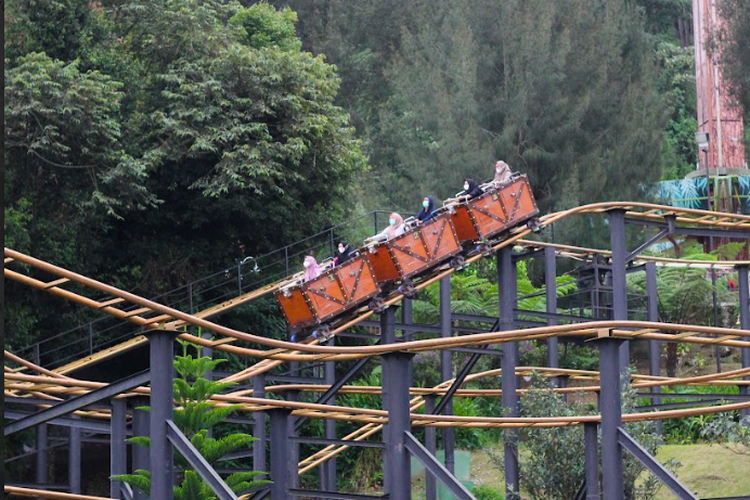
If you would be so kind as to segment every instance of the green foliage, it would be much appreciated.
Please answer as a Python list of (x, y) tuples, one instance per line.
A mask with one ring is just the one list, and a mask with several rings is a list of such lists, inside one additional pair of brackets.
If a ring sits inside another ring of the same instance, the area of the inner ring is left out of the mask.
[[(122, 84), (97, 71), (79, 72), (78, 62), (67, 63), (53, 59), (43, 53), (31, 53), (18, 59), (18, 65), (5, 69), (5, 100), (7, 164), (13, 165), (23, 158), (27, 169), (45, 171), (53, 178), (60, 176), (66, 182), (94, 178), (94, 187), (88, 200), (77, 200), (80, 208), (100, 204), (112, 214), (117, 210), (154, 206), (155, 199), (144, 186), (145, 165), (124, 152), (120, 143), (122, 136), (118, 105), (123, 97)], [(66, 175), (65, 170), (73, 171)]]
[[(154, 296), (232, 264), (249, 255), (259, 255), (333, 224), (350, 210), (356, 176), (364, 170), (367, 163), (346, 112), (334, 103), (340, 85), (334, 67), (302, 49), (294, 31), (295, 12), (259, 4), (245, 9), (232, 0), (127, 0), (120, 2), (71, 2), (67, 0), (10, 0), (5, 8), (6, 50), (5, 81), (6, 150), (5, 159), (6, 232), (16, 249), (146, 296)], [(63, 331), (92, 318), (89, 311), (51, 306), (35, 292), (16, 286), (13, 304), (8, 304), (5, 329), (15, 345), (26, 345), (45, 332)]]
[[(174, 384), (174, 397), (178, 408), (174, 410), (173, 421), (208, 463), (214, 465), (223, 457), (232, 452), (245, 448), (257, 439), (247, 434), (241, 433), (231, 433), (217, 439), (208, 437), (208, 430), (225, 421), (228, 416), (241, 408), (241, 404), (224, 407), (216, 407), (207, 401), (211, 396), (219, 393), (233, 384), (210, 381), (202, 377), (209, 371), (225, 360), (213, 360), (208, 357), (200, 357), (201, 348), (180, 340), (183, 349), (183, 355), (176, 358), (174, 365), (178, 376)], [(174, 487), (175, 500), (212, 500), (217, 498), (210, 488), (190, 466), (182, 456), (178, 455), (175, 462), (183, 472), (182, 482)], [(257, 480), (253, 478), (266, 473), (259, 471), (250, 471), (233, 473), (225, 479), (228, 486), (238, 495), (260, 485), (270, 483), (266, 480)], [(122, 480), (148, 494), (150, 490), (150, 474), (147, 470), (113, 477)], [(136, 444), (148, 447), (150, 443), (149, 437), (137, 436), (127, 440)], [(197, 358), (187, 352), (193, 346), (198, 354)]]
[(473, 487), (472, 492), (473, 496), (478, 500), (504, 500), (505, 498), (504, 492), (494, 488), (492, 486), (485, 484), (478, 484)]
[[(451, 278), (451, 308), (453, 313), (476, 314), (483, 314), (489, 316), (497, 316), (499, 311), (498, 296), (498, 285), (482, 275), (491, 275), (493, 268), (487, 274), (478, 266), (471, 265), (463, 273), (454, 273)], [(518, 308), (536, 311), (545, 311), (545, 287), (538, 287), (534, 286), (529, 276), (526, 261), (518, 261), (517, 266), (517, 284)], [(433, 323), (438, 321), (439, 307), (439, 283), (435, 283), (425, 288), (414, 303), (414, 320), (423, 323)], [(565, 295), (575, 290), (577, 286), (573, 277), (568, 275), (556, 277), (556, 293), (558, 297)]]
[[(427, 193), (443, 199), (459, 190), (462, 177), (489, 178), (493, 159), (502, 158), (529, 175), (542, 212), (600, 200), (645, 198), (644, 185), (661, 178), (663, 131), (667, 117), (656, 85), (653, 44), (646, 30), (646, 19), (635, 1), (549, 1), (440, 0), (407, 4), (390, 0), (375, 2), (276, 0), (276, 5), (289, 5), (300, 13), (298, 30), (306, 46), (336, 64), (343, 79), (339, 101), (352, 113), (354, 123), (366, 139), (373, 167), (368, 178), (369, 197), (406, 210)], [(556, 228), (556, 235), (574, 237), (582, 243), (596, 238), (598, 232), (574, 224)]]
[[(715, 421), (723, 419), (722, 414), (706, 414), (666, 420), (662, 423), (665, 442), (672, 444), (694, 444), (706, 441), (711, 442), (719, 442), (721, 434), (715, 431), (722, 428), (722, 424), (717, 425)], [(662, 393), (667, 395), (677, 393), (688, 394), (701, 393), (716, 394), (719, 400), (722, 394), (738, 394), (738, 386), (671, 386), (662, 388)], [(677, 396), (663, 398), (662, 403), (675, 403), (696, 402), (697, 400)], [(736, 421), (736, 416), (730, 416)]]
[(701, 437), (707, 442), (711, 444), (718, 444), (727, 448), (739, 454), (750, 455), (750, 417), (741, 418), (737, 412), (727, 412), (716, 414), (714, 419), (705, 425), (701, 432)]
[[(584, 479), (584, 443), (582, 426), (547, 428), (524, 428), (519, 430), (520, 440), (529, 453), (523, 455), (520, 462), (522, 486), (532, 499), (574, 498)], [(580, 403), (569, 404), (553, 391), (549, 381), (534, 373), (529, 391), (520, 397), (521, 416), (548, 417), (559, 417), (592, 414), (596, 410)], [(632, 456), (624, 456), (624, 469), (625, 499), (652, 499), (661, 484), (651, 476), (644, 482), (635, 482), (645, 468)], [(659, 437), (654, 433), (654, 424), (650, 422), (625, 424), (626, 431), (654, 455), (660, 443)], [(631, 412), (636, 402), (635, 391), (626, 383), (623, 390), (623, 413)], [(502, 458), (491, 452), (492, 461), (502, 468)], [(677, 464), (669, 463), (667, 468), (674, 468)]]
[(259, 2), (246, 8), (242, 8), (229, 20), (230, 24), (242, 27), (245, 32), (241, 40), (247, 46), (257, 49), (276, 46), (285, 51), (300, 51), (301, 43), (296, 34), (295, 25), (297, 21), (297, 14), (288, 7), (278, 12), (267, 3)]

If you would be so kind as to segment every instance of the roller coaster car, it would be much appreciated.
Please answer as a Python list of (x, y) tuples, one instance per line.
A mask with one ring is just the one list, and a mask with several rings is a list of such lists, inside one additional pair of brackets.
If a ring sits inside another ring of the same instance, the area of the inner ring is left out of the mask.
[(341, 265), (325, 271), (316, 279), (302, 283), (298, 280), (282, 286), (276, 296), (292, 332), (299, 331), (305, 328), (320, 324), (353, 308), (377, 294), (379, 290), (371, 267), (366, 256), (360, 255)]
[(461, 243), (488, 240), (508, 229), (519, 225), (535, 217), (539, 212), (526, 175), (519, 175), (509, 183), (496, 189), (490, 189), (482, 195), (469, 201), (455, 205), (451, 208), (453, 225)]
[(386, 242), (378, 243), (368, 246), (368, 256), (378, 285), (387, 288), (389, 284), (398, 281), (403, 282), (401, 293), (410, 296), (411, 286), (409, 279), (431, 269), (447, 259), (460, 253), (462, 249), (452, 223), (450, 214), (445, 213), (424, 224), (414, 227), (403, 235)]

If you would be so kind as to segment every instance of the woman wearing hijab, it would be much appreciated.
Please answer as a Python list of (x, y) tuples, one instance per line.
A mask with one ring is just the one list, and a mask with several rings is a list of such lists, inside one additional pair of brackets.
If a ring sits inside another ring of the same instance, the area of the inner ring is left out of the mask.
[(512, 180), (512, 172), (510, 166), (504, 161), (500, 160), (495, 163), (495, 173), (493, 181), (494, 187), (496, 188), (506, 184)]
[(338, 245), (339, 256), (334, 259), (334, 265), (342, 265), (354, 257), (355, 257), (357, 253), (357, 249), (351, 247), (346, 241), (341, 240)]
[(365, 240), (366, 243), (383, 241), (387, 241), (395, 238), (401, 235), (405, 232), (406, 226), (402, 217), (397, 213), (395, 212), (390, 214), (389, 219), (389, 226), (379, 233)]
[(446, 202), (454, 202), (467, 201), (479, 196), (485, 192), (477, 184), (473, 179), (466, 178), (464, 181), (463, 192), (455, 198), (448, 199)]
[(313, 280), (320, 276), (321, 272), (320, 268), (316, 260), (313, 256), (307, 255), (304, 260), (303, 265), (305, 269), (304, 280), (305, 282)]
[(428, 221), (435, 217), (438, 214), (435, 214), (435, 199), (431, 196), (426, 196), (423, 200), (422, 204), (423, 208), (417, 215), (416, 220), (423, 223)]

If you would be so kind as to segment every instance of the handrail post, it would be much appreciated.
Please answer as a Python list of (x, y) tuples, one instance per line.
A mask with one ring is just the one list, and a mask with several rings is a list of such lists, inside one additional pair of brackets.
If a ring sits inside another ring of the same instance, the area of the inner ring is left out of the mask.
[(238, 289), (238, 296), (242, 296), (242, 280), (241, 263), (238, 263), (237, 268)]

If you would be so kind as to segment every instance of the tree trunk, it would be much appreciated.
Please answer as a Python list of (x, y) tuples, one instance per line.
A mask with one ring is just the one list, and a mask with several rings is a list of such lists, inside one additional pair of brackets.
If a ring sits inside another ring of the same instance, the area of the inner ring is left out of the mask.
[(666, 369), (668, 377), (676, 377), (676, 370), (678, 362), (678, 345), (675, 341), (667, 344), (667, 352)]

